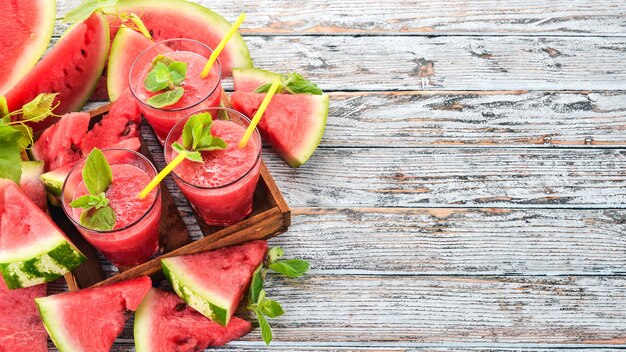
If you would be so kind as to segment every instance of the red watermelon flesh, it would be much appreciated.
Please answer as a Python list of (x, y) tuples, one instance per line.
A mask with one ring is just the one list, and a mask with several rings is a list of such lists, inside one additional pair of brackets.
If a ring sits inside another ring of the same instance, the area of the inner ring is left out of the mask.
[(106, 68), (105, 68), (101, 77), (100, 77), (92, 94), (89, 98), (90, 103), (91, 102), (108, 101), (109, 99), (107, 88), (107, 83)]
[(48, 46), (52, 35), (55, 21), (56, 5), (54, 0), (43, 0), (15, 1), (4, 0), (0, 2), (0, 12), (3, 16), (0, 34), (0, 53), (2, 57), (2, 63), (0, 67), (0, 94), (4, 94), (25, 75), (37, 62)]
[(186, 305), (176, 294), (152, 288), (145, 296), (135, 315), (134, 330), (136, 352), (169, 352), (173, 351), (184, 352), (202, 351), (210, 346), (214, 347), (221, 346), (231, 341), (239, 338), (251, 331), (252, 327), (248, 321), (236, 317), (232, 318), (227, 327), (222, 326), (210, 320), (192, 308)]
[(67, 292), (43, 298), (35, 299), (45, 327), (56, 346), (62, 351), (83, 352), (108, 352), (130, 316), (130, 312), (136, 310), (145, 295), (151, 289), (151, 281), (149, 277), (145, 276), (100, 287), (84, 289), (76, 292)]
[[(10, 111), (17, 110), (41, 93), (60, 93), (54, 101), (60, 103), (54, 112), (59, 115), (74, 111), (79, 111), (92, 93), (102, 73), (109, 48), (109, 33), (108, 24), (102, 13), (96, 12), (86, 20), (73, 26), (32, 70), (7, 93), (6, 97)], [(35, 131), (41, 130), (56, 122), (54, 118), (48, 118), (42, 122), (31, 124)]]
[(48, 351), (47, 346), (47, 334), (36, 309), (35, 298), (46, 296), (46, 285), (42, 284), (26, 288), (9, 290), (0, 275), (0, 312), (2, 312), (2, 324), (0, 324), (0, 351), (15, 351), (44, 352)]
[[(286, 94), (275, 94), (258, 125), (259, 129), (264, 140), (270, 144), (284, 160), (288, 162), (292, 167), (298, 167), (307, 161), (319, 144), (325, 129), (329, 106), (329, 95), (321, 95), (299, 94), (294, 95)], [(231, 97), (231, 102), (234, 108), (252, 119), (265, 96), (265, 93), (252, 93), (235, 91)]]
[(46, 209), (47, 201), (46, 189), (40, 177), (44, 172), (44, 163), (40, 161), (22, 161), (22, 173), (20, 181), (20, 187), (24, 194), (40, 208), (44, 210)]
[(30, 151), (32, 156), (37, 160), (45, 161), (45, 171), (50, 171), (69, 163), (74, 163), (81, 159), (83, 155), (81, 149), (82, 142), (89, 127), (90, 115), (83, 112), (81, 113), (71, 113), (63, 116), (60, 121), (43, 132), (39, 139), (35, 142)]

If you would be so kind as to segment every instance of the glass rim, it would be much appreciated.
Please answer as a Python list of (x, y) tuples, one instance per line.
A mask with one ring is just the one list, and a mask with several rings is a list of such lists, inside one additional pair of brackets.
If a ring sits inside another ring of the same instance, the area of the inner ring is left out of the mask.
[[(73, 224), (80, 229), (95, 233), (99, 235), (102, 234), (110, 234), (126, 230), (136, 225), (148, 215), (152, 212), (161, 196), (161, 186), (157, 187), (157, 193), (151, 205), (138, 219), (127, 225), (119, 229), (105, 230), (98, 230), (89, 228), (84, 226), (72, 216), (68, 210), (69, 206), (66, 201), (64, 196), (68, 180), (72, 174), (80, 164), (86, 161), (87, 157), (83, 157), (71, 168), (63, 184), (61, 194), (61, 200), (63, 211)], [(121, 148), (106, 148), (101, 150), (104, 154), (108, 151), (118, 151), (127, 152), (138, 156), (149, 164), (155, 174), (158, 174), (158, 170), (147, 157), (133, 150)]]
[(196, 102), (187, 106), (171, 109), (157, 108), (148, 104), (138, 97), (133, 82), (133, 72), (138, 61), (143, 55), (158, 45), (170, 42), (180, 41), (189, 42), (200, 45), (208, 50), (212, 53), (213, 49), (201, 42), (193, 39), (183, 38), (173, 38), (156, 42), (140, 52), (138, 56), (134, 59), (129, 72), (128, 79), (129, 87), (132, 95), (139, 103), (151, 109), (168, 112), (176, 112), (190, 109), (200, 104), (206, 100), (212, 95), (213, 95), (219, 86), (222, 78), (222, 69), (221, 62), (218, 57), (215, 61), (212, 70), (215, 68), (215, 64), (217, 64), (218, 72), (218, 78), (217, 83), (210, 92), (203, 97), (203, 98)]
[[(260, 162), (262, 149), (262, 141), (257, 127), (255, 127), (253, 134), (259, 145), (258, 151), (253, 165), (244, 173), (239, 177), (234, 180), (222, 185), (211, 187), (213, 186), (199, 186), (185, 180), (176, 173), (175, 168), (171, 173), (174, 178), (183, 182), (187, 186), (201, 190), (216, 190), (228, 187), (237, 183), (249, 175), (259, 162)], [(215, 107), (195, 111), (179, 120), (176, 124), (170, 131), (165, 139), (163, 151), (164, 151), (164, 158), (166, 163), (170, 163), (167, 157), (168, 143), (171, 140), (172, 134), (179, 124), (186, 123), (191, 116), (203, 112), (209, 112), (212, 110), (219, 110), (224, 111), (229, 114), (234, 113), (250, 124), (251, 120), (243, 114), (233, 109), (224, 107)], [(169, 143), (169, 149), (171, 149), (171, 143)]]

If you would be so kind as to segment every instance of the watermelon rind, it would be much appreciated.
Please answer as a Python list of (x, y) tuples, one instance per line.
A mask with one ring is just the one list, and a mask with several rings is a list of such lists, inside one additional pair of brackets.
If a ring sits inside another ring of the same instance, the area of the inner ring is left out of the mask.
[(63, 184), (73, 165), (69, 164), (68, 165), (62, 166), (54, 170), (44, 173), (40, 177), (45, 186), (47, 191), (51, 194), (57, 197), (61, 197)]
[(70, 342), (66, 339), (67, 333), (63, 329), (62, 325), (57, 323), (60, 315), (57, 311), (58, 306), (54, 299), (45, 299), (35, 298), (38, 310), (48, 334), (60, 352), (71, 352), (73, 347)]
[(252, 92), (261, 85), (271, 83), (277, 79), (282, 79), (280, 74), (257, 68), (235, 68), (233, 71), (234, 91), (247, 91)]
[(179, 296), (186, 303), (208, 318), (221, 325), (226, 326), (234, 312), (230, 312), (230, 302), (201, 287), (201, 283), (197, 283), (184, 275), (184, 270), (178, 267), (176, 257), (171, 258), (166, 258), (161, 260), (162, 268), (163, 272), (174, 290)]
[(150, 339), (151, 333), (151, 317), (150, 313), (153, 309), (153, 305), (155, 293), (154, 289), (150, 289), (135, 312), (134, 325), (134, 339), (136, 352), (151, 352), (151, 346), (152, 344)]
[[(143, 50), (153, 43), (141, 34), (125, 26), (120, 26), (114, 39), (111, 44), (107, 69), (107, 90), (110, 101), (115, 102), (120, 96), (124, 88), (128, 86), (129, 77), (128, 76), (129, 72), (123, 72), (130, 69), (130, 66), (126, 67), (124, 59), (128, 59), (128, 54), (124, 55), (129, 51), (136, 50)], [(145, 48), (137, 48), (135, 47), (129, 48), (129, 45), (137, 44), (136, 40), (141, 40), (146, 42)]]
[(4, 94), (15, 84), (21, 80), (36, 64), (48, 47), (54, 30), (56, 10), (56, 0), (32, 0), (33, 3), (38, 3), (42, 8), (42, 18), (32, 19), (28, 19), (31, 23), (35, 23), (39, 25), (37, 33), (32, 33), (30, 39), (35, 38), (35, 42), (31, 44), (28, 51), (23, 53), (21, 60), (15, 62), (11, 72), (11, 77), (2, 77), (4, 83), (0, 85), (0, 94)]

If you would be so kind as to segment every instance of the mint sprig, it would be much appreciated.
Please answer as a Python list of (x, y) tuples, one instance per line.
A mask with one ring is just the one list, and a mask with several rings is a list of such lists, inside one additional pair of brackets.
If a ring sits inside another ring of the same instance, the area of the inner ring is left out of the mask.
[(184, 89), (181, 85), (185, 80), (187, 72), (187, 63), (173, 60), (163, 55), (159, 55), (152, 61), (152, 67), (144, 81), (144, 88), (150, 92), (164, 92), (153, 96), (146, 100), (148, 104), (156, 108), (160, 108), (174, 104), (180, 100), (184, 93)]
[[(276, 93), (287, 94), (305, 94), (322, 95), (323, 91), (314, 83), (306, 79), (301, 75), (297, 73), (293, 72), (288, 74), (283, 74), (281, 77), (281, 84), (278, 89)], [(269, 82), (271, 83), (264, 84), (258, 87), (254, 92), (260, 93), (264, 93), (268, 92), (273, 82)]]
[(186, 158), (195, 162), (204, 162), (199, 151), (222, 150), (227, 148), (227, 143), (220, 138), (212, 135), (211, 130), (213, 120), (210, 113), (206, 112), (196, 114), (190, 117), (183, 127), (182, 136), (182, 144), (174, 142), (171, 147), (178, 153), (187, 152)]
[(106, 197), (105, 193), (112, 183), (112, 171), (102, 151), (95, 147), (88, 156), (82, 171), (83, 181), (89, 193), (89, 194), (76, 199), (69, 204), (71, 208), (80, 208), (84, 209), (80, 216), (80, 224), (91, 229), (102, 231), (106, 231), (114, 229), (116, 224), (116, 219), (114, 211), (109, 205), (109, 201)]
[(268, 346), (273, 338), (272, 330), (267, 318), (275, 318), (284, 314), (284, 310), (279, 303), (266, 297), (266, 292), (264, 289), (265, 278), (269, 270), (291, 277), (299, 277), (303, 275), (308, 271), (310, 266), (308, 262), (300, 259), (280, 260), (284, 253), (283, 249), (279, 247), (274, 247), (269, 250), (266, 263), (260, 265), (253, 274), (248, 294), (248, 302), (247, 309), (255, 313), (260, 327), (263, 340)]

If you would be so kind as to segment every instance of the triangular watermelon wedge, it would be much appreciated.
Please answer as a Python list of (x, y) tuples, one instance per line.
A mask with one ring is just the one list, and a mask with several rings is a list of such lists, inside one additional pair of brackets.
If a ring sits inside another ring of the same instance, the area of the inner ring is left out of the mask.
[(35, 299), (45, 327), (60, 352), (108, 352), (130, 316), (130, 311), (136, 310), (144, 297), (151, 287), (151, 281), (149, 277), (145, 276), (100, 287), (86, 289), (75, 292), (67, 292), (43, 298)]
[(209, 347), (221, 346), (250, 332), (252, 327), (249, 322), (234, 316), (226, 327), (220, 325), (212, 321), (185, 304), (176, 294), (153, 288), (147, 293), (135, 314), (134, 333), (136, 352), (202, 351)]
[(8, 287), (12, 289), (31, 286), (55, 280), (82, 264), (86, 259), (47, 215), (22, 192), (16, 184), (8, 180), (0, 179), (0, 271)]
[(31, 287), (13, 290), (8, 289), (0, 275), (0, 312), (2, 312), (2, 324), (0, 324), (0, 351), (18, 351), (41, 352), (47, 352), (47, 336), (44, 327), (38, 314), (34, 299), (46, 296), (46, 285), (44, 284)]
[[(329, 95), (321, 95), (299, 94), (295, 95), (285, 94), (275, 94), (258, 125), (259, 129), (264, 141), (268, 142), (291, 167), (298, 167), (306, 162), (314, 152), (319, 144), (324, 133), (329, 109)], [(230, 98), (233, 107), (250, 118), (254, 116), (265, 96), (264, 93), (252, 93), (235, 91)]]
[(263, 261), (267, 252), (268, 246), (266, 241), (259, 240), (237, 246), (227, 247), (212, 251), (189, 255), (162, 259), (162, 269), (175, 291), (185, 302), (208, 318), (223, 326), (227, 326), (250, 282), (253, 273)]
[(109, 98), (112, 102), (117, 100), (121, 96), (123, 91), (129, 87), (129, 76), (134, 60), (138, 57), (141, 52), (153, 44), (153, 42), (140, 33), (125, 26), (121, 26), (118, 30), (116, 36), (112, 42), (109, 56), (107, 72), (107, 89)]

